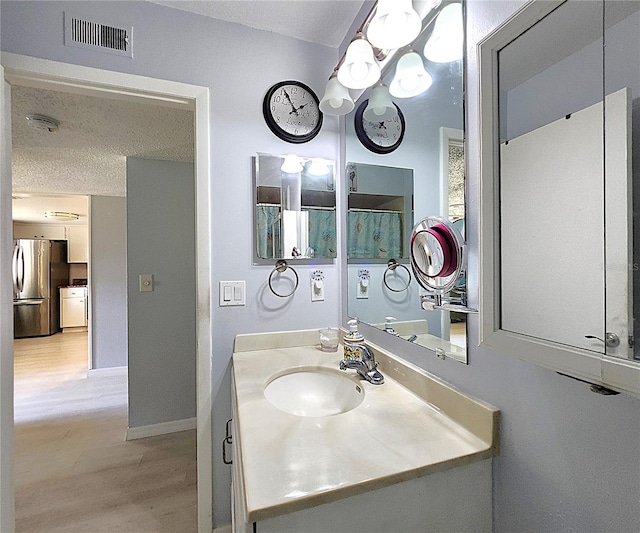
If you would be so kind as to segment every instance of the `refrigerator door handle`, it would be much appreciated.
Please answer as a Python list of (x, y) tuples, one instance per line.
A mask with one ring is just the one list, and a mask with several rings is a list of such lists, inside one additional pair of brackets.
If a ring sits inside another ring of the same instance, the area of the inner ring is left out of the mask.
[(14, 294), (19, 293), (18, 284), (18, 259), (20, 246), (17, 243), (14, 247), (12, 261), (12, 278), (14, 290)]
[(18, 255), (19, 256), (18, 263), (18, 273), (19, 275), (17, 281), (19, 290), (21, 293), (24, 289), (24, 275), (25, 271), (24, 250), (20, 244)]
[(42, 299), (38, 299), (36, 300), (14, 300), (13, 303), (14, 306), (19, 306), (36, 305), (40, 305), (45, 301)]

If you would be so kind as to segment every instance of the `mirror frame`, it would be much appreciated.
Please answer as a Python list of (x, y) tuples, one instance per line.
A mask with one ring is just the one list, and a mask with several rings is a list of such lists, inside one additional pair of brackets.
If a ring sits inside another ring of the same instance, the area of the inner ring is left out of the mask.
[(522, 34), (567, 0), (553, 1), (533, 0), (518, 11), (478, 44), (480, 89), (479, 93), (480, 155), (480, 222), (479, 253), (480, 347), (517, 358), (584, 381), (636, 396), (640, 398), (640, 363), (577, 348), (500, 329), (500, 281), (499, 170), (498, 75), (498, 51)]

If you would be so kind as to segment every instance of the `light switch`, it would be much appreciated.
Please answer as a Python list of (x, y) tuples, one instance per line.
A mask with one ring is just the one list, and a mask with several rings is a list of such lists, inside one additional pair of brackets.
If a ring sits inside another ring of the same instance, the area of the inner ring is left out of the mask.
[(139, 274), (139, 292), (151, 292), (154, 290), (153, 285), (153, 274)]
[(219, 306), (244, 306), (246, 303), (246, 281), (219, 281)]

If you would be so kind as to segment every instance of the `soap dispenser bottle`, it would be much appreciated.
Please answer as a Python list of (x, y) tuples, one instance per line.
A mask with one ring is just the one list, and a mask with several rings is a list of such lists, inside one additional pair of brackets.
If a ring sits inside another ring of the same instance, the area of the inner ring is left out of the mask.
[(358, 319), (352, 319), (347, 322), (349, 328), (349, 332), (343, 336), (344, 356), (344, 360), (361, 359), (361, 351), (360, 347), (364, 342), (364, 337), (358, 331)]

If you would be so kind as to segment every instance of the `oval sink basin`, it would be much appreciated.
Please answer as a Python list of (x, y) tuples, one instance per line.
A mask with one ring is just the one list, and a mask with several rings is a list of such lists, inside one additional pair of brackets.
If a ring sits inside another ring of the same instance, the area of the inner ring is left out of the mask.
[(364, 400), (364, 392), (362, 388), (348, 377), (336, 373), (317, 370), (300, 370), (283, 375), (270, 382), (265, 388), (264, 393), (269, 402), (277, 408), (289, 414), (306, 417), (319, 417), (335, 415), (349, 411), (358, 406)]

